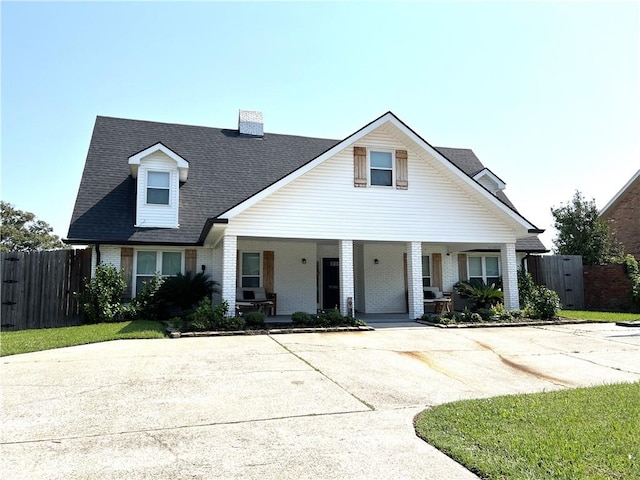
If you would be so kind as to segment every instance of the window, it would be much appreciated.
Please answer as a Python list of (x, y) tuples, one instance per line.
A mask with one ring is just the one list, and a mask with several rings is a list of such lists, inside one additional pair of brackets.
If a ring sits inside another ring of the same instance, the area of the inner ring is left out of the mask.
[(241, 287), (260, 287), (261, 281), (261, 257), (260, 253), (247, 253), (243, 252), (241, 258), (242, 265), (241, 266)]
[(393, 154), (390, 152), (370, 151), (369, 154), (371, 179), (369, 184), (376, 186), (393, 186)]
[(182, 252), (176, 252), (140, 251), (138, 250), (136, 264), (136, 294), (142, 290), (143, 282), (148, 281), (154, 277), (157, 271), (162, 277), (175, 276), (182, 271)]
[(489, 285), (493, 283), (498, 284), (500, 283), (500, 257), (496, 256), (477, 257), (471, 256), (468, 259), (468, 272), (470, 281), (481, 281)]
[(169, 205), (170, 181), (170, 172), (159, 172), (149, 171), (147, 178), (147, 204)]
[(422, 277), (423, 287), (427, 287), (431, 286), (431, 282), (430, 261), (430, 257), (428, 256), (422, 256)]

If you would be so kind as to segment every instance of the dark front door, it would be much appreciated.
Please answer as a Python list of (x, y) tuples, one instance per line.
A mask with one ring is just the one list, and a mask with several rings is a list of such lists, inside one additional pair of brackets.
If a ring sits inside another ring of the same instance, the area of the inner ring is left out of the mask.
[(339, 264), (339, 258), (323, 258), (323, 297), (322, 308), (326, 310), (327, 309), (340, 308)]

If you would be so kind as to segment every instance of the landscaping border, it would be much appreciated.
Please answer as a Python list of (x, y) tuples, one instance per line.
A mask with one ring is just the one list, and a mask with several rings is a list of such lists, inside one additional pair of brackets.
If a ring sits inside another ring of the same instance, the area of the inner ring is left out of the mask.
[(596, 323), (588, 320), (574, 320), (572, 319), (547, 321), (539, 320), (535, 320), (515, 322), (489, 322), (467, 323), (462, 323), (442, 324), (425, 321), (417, 318), (416, 323), (439, 328), (480, 328), (503, 327), (543, 326), (546, 325), (566, 325), (575, 324)]
[(285, 334), (308, 333), (343, 332), (350, 332), (371, 331), (375, 330), (372, 326), (365, 326), (343, 327), (327, 327), (311, 328), (313, 327), (261, 329), (251, 330), (223, 331), (182, 332), (169, 326), (166, 330), (170, 338), (192, 337), (210, 337), (229, 336), (252, 335), (268, 335)]

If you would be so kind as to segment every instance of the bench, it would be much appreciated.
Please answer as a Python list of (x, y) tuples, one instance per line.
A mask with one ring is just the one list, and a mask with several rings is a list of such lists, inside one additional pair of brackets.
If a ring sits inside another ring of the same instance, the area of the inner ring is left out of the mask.
[(237, 313), (240, 313), (244, 311), (252, 311), (256, 310), (266, 314), (264, 315), (276, 315), (276, 301), (277, 297), (275, 293), (268, 294), (263, 287), (237, 287), (236, 294), (236, 305)]
[(442, 314), (450, 311), (451, 295), (441, 292), (438, 287), (423, 287), (423, 293), (424, 297), (423, 299), (425, 310), (427, 306), (433, 306), (435, 314)]

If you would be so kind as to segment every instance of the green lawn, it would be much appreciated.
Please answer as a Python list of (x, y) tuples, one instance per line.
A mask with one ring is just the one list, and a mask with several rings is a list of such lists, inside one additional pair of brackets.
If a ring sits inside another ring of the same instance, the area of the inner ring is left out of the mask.
[(482, 478), (491, 479), (640, 479), (640, 382), (525, 395), (506, 396), (487, 399), (456, 402), (439, 406), (424, 411), (416, 417), (415, 424), (418, 436), (442, 451)]
[(558, 315), (560, 317), (579, 320), (585, 320), (597, 322), (616, 322), (640, 320), (640, 313), (626, 313), (604, 312), (569, 310), (561, 310)]
[(164, 337), (164, 328), (161, 322), (137, 320), (136, 321), (87, 325), (72, 327), (24, 330), (18, 331), (4, 331), (0, 333), (0, 356), (4, 356), (70, 346), (100, 342), (119, 339), (135, 339), (160, 338)]

